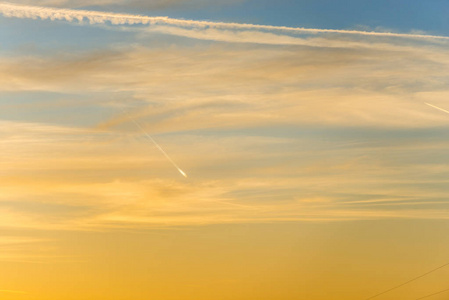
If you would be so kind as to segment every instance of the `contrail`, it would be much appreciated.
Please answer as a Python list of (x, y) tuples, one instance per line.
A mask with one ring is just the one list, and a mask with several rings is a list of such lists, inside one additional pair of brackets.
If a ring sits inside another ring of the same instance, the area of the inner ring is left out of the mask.
[(91, 24), (96, 24), (109, 22), (115, 25), (131, 25), (135, 24), (152, 25), (169, 25), (181, 27), (205, 29), (212, 28), (234, 30), (260, 30), (308, 34), (331, 33), (357, 35), (387, 37), (395, 37), (421, 39), (428, 39), (449, 40), (449, 37), (444, 36), (417, 34), (409, 34), (386, 32), (328, 29), (320, 29), (295, 27), (264, 25), (240, 23), (233, 23), (191, 20), (178, 19), (161, 16), (152, 17), (148, 16), (125, 14), (95, 11), (64, 9), (34, 6), (21, 5), (5, 2), (0, 2), (0, 13), (7, 17), (27, 18), (36, 19), (64, 20), (71, 22), (77, 21), (82, 23), (85, 19)]
[(425, 104), (429, 106), (444, 112), (449, 114), (449, 111), (444, 109), (428, 103), (424, 102)]
[(187, 174), (175, 163), (163, 149), (152, 137), (152, 136), (148, 134), (144, 128), (135, 120), (132, 118), (122, 109), (122, 110), (135, 125), (145, 134), (148, 138), (163, 154), (171, 163), (180, 173), (182, 175), (186, 178), (187, 178)]
[(395, 290), (403, 286), (422, 278), (436, 271), (446, 267), (449, 266), (449, 262), (445, 264), (440, 266), (421, 275), (411, 279), (401, 284), (391, 288), (385, 291), (379, 293), (375, 295), (365, 299), (366, 300), (372, 299), (387, 293), (391, 291)]
[(415, 300), (418, 300), (428, 298), (433, 296), (438, 295), (442, 293), (447, 292), (449, 291), (449, 289), (445, 289), (447, 290), (443, 290), (429, 295), (427, 295), (423, 297), (418, 298)]

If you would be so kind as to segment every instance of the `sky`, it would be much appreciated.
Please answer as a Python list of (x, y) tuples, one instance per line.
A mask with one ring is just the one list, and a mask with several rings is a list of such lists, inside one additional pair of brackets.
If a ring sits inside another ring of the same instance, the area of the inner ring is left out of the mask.
[[(449, 249), (449, 138), (449, 3), (445, 0), (416, 1), (320, 0), (235, 0), (225, 1), (211, 0), (11, 0), (0, 5), (0, 300), (139, 300), (143, 299), (290, 300), (364, 300), (388, 290), (374, 299), (447, 299), (449, 271)], [(427, 275), (393, 290), (387, 291), (423, 274)]]

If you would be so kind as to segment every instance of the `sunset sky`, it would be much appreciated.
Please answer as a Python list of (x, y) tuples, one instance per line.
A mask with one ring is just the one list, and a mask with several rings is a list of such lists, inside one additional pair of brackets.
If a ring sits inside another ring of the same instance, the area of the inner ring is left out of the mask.
[[(228, 0), (12, 0), (0, 3), (0, 300), (363, 300), (401, 284), (449, 262), (449, 2), (445, 0)], [(373, 299), (415, 300), (448, 289), (449, 265)], [(448, 300), (449, 290), (425, 299)]]

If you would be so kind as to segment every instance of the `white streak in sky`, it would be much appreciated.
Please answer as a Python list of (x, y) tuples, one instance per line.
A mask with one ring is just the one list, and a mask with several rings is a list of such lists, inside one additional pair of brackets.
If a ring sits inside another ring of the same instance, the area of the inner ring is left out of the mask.
[(93, 11), (51, 8), (46, 7), (19, 5), (5, 2), (0, 2), (0, 13), (7, 17), (27, 18), (36, 19), (65, 20), (71, 22), (77, 21), (82, 23), (85, 19), (91, 24), (96, 24), (109, 22), (114, 25), (131, 25), (135, 24), (154, 25), (168, 25), (180, 27), (203, 29), (208, 29), (213, 28), (217, 29), (240, 30), (259, 30), (294, 33), (299, 34), (309, 34), (332, 33), (368, 36), (391, 37), (396, 37), (418, 39), (426, 39), (449, 40), (448, 36), (442, 36), (418, 34), (409, 34), (386, 32), (358, 31), (354, 30), (320, 29), (265, 25), (238, 23), (232, 23), (205, 21), (188, 20), (176, 19), (162, 16), (152, 17), (147, 16)]
[(149, 135), (146, 131), (137, 121), (132, 118), (122, 109), (123, 110), (125, 114), (127, 114), (130, 120), (145, 134), (148, 138), (163, 154), (172, 164), (180, 173), (182, 175), (186, 178), (187, 178), (187, 174), (175, 163), (157, 142), (153, 139), (151, 135)]
[(429, 106), (444, 112), (449, 114), (449, 111), (436, 106), (425, 102), (424, 103)]

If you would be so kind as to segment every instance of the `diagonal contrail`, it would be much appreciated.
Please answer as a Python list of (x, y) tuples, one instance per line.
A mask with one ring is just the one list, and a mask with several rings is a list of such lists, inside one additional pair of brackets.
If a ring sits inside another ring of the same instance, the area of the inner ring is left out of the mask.
[(122, 110), (135, 125), (145, 134), (148, 138), (160, 151), (171, 163), (180, 173), (182, 175), (186, 178), (187, 178), (187, 174), (177, 165), (163, 149), (152, 137), (152, 136), (148, 134), (146, 130), (135, 120), (123, 109)]
[(295, 33), (300, 34), (310, 34), (331, 33), (357, 35), (387, 37), (395, 37), (421, 39), (426, 39), (449, 40), (449, 36), (443, 36), (419, 34), (410, 34), (386, 32), (328, 29), (320, 29), (282, 26), (264, 25), (241, 23), (233, 23), (206, 21), (188, 20), (178, 19), (161, 16), (153, 17), (147, 16), (83, 10), (64, 9), (56, 8), (22, 5), (5, 2), (0, 2), (0, 13), (7, 17), (28, 18), (35, 19), (37, 18), (55, 20), (65, 20), (71, 22), (75, 21), (82, 22), (85, 20), (92, 24), (104, 23), (109, 22), (115, 25), (122, 25), (126, 24), (169, 25), (187, 28), (205, 29), (209, 28), (233, 30), (260, 30)]
[(428, 103), (424, 102), (425, 104), (429, 106), (444, 112), (449, 114), (449, 111), (444, 109)]
[(445, 289), (445, 290), (440, 291), (432, 294), (421, 297), (416, 299), (417, 300), (423, 299), (435, 296), (436, 295), (438, 295), (449, 291), (449, 289)]
[(449, 266), (449, 263), (445, 263), (445, 264), (438, 267), (423, 274), (411, 279), (408, 281), (382, 292), (370, 297), (365, 299), (366, 300), (372, 299), (378, 297), (387, 293), (391, 291), (395, 290), (408, 284), (424, 277), (428, 275), (446, 267)]

